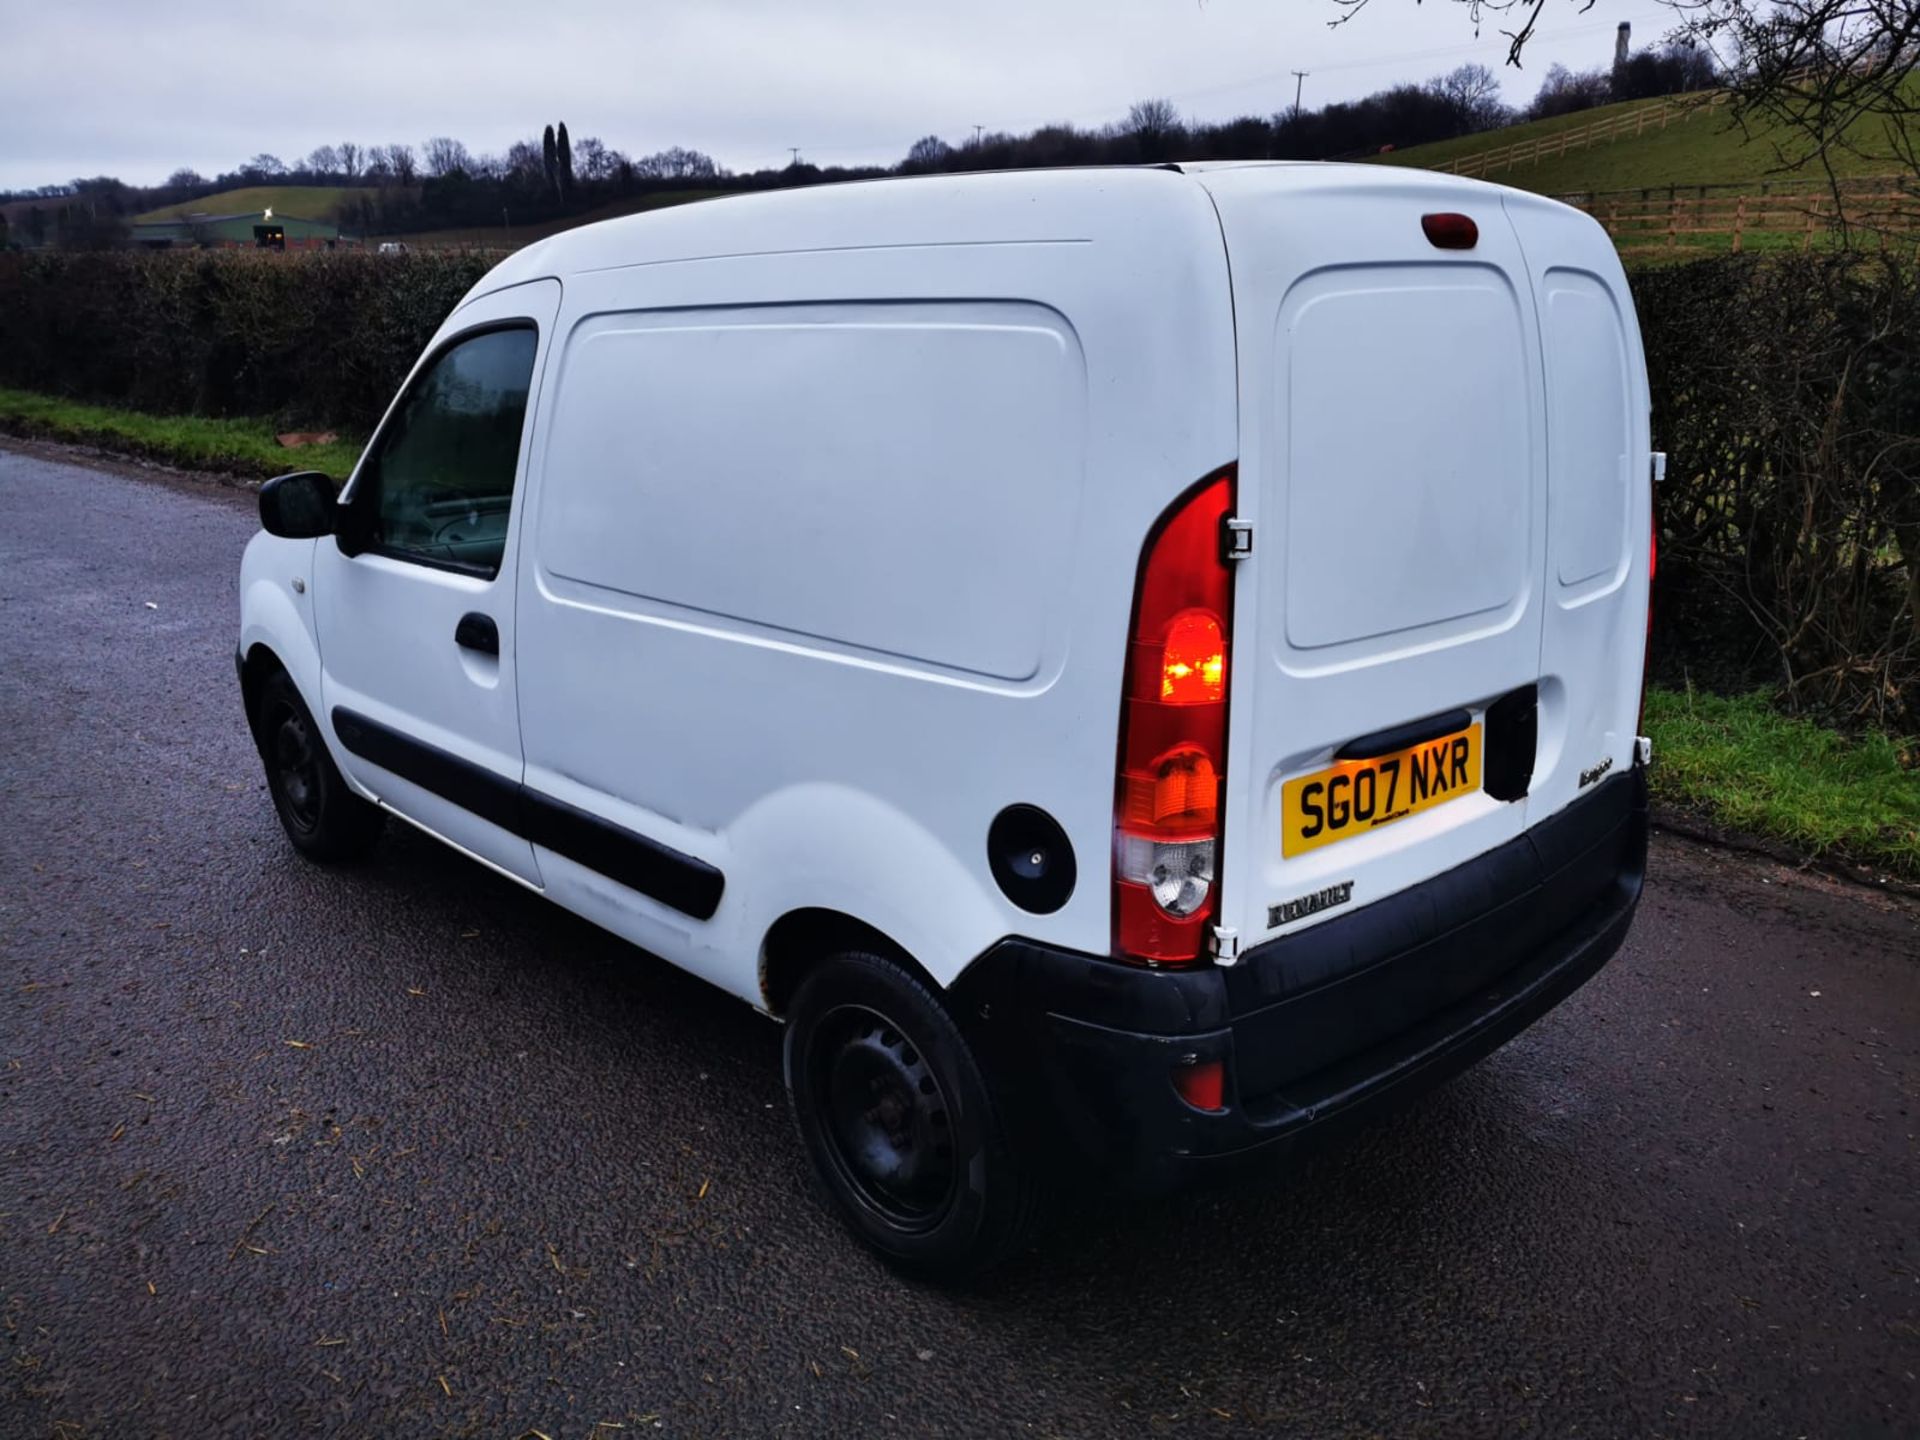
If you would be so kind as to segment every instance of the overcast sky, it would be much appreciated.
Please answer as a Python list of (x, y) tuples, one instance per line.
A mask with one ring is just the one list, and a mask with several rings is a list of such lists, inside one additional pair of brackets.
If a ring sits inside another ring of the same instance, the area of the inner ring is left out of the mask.
[(203, 0), (0, 0), (0, 189), (102, 174), (153, 184), (181, 165), (211, 176), (265, 150), (291, 163), (323, 142), (388, 143), (452, 134), (476, 151), (497, 151), (557, 120), (635, 156), (676, 144), (704, 150), (734, 170), (786, 163), (789, 145), (820, 165), (894, 161), (928, 132), (958, 143), (977, 125), (1016, 131), (1057, 119), (1090, 126), (1121, 117), (1136, 98), (1166, 95), (1185, 114), (1207, 119), (1272, 112), (1293, 102), (1293, 69), (1306, 69), (1305, 103), (1324, 104), (1477, 60), (1500, 72), (1507, 102), (1524, 103), (1554, 60), (1582, 69), (1608, 62), (1616, 23), (1633, 21), (1636, 45), (1654, 41), (1671, 20), (1657, 0), (1600, 0), (1583, 15), (1578, 0), (1551, 0), (1522, 72), (1503, 69), (1502, 20), (1490, 16), (1479, 40), (1458, 0), (1375, 0), (1349, 24), (1329, 30), (1335, 0), (981, 0), (936, 6), (901, 0), (511, 0), (341, 0), (295, 5)]

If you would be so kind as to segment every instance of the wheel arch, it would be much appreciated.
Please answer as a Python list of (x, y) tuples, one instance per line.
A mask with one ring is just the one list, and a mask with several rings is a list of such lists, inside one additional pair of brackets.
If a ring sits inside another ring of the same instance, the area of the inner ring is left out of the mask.
[(261, 691), (268, 679), (275, 673), (287, 673), (287, 667), (270, 645), (264, 642), (255, 642), (240, 655), (238, 671), (247, 726), (258, 750), (262, 746), (257, 724), (257, 715)]
[(907, 969), (937, 996), (945, 989), (904, 946), (880, 929), (852, 915), (827, 907), (811, 906), (787, 911), (769, 928), (760, 948), (758, 969), (762, 1006), (769, 1014), (784, 1020), (796, 992), (814, 964), (835, 954), (850, 950), (862, 950), (885, 956)]
[(285, 673), (318, 723), (318, 728), (338, 766), (340, 754), (322, 705), (321, 661), (313, 625), (311, 596), (288, 585), (288, 572), (304, 586), (311, 567), (312, 542), (278, 540), (263, 533), (255, 535), (243, 555), (241, 569), (241, 622), (238, 648), (240, 680), (250, 734), (260, 687), (274, 670)]

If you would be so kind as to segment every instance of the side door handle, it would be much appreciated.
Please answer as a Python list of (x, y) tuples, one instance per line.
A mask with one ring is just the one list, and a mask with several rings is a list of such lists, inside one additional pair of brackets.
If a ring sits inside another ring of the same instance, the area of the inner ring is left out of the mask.
[(455, 642), (459, 647), (492, 656), (498, 657), (500, 649), (498, 628), (495, 621), (489, 616), (474, 611), (461, 616), (454, 633)]

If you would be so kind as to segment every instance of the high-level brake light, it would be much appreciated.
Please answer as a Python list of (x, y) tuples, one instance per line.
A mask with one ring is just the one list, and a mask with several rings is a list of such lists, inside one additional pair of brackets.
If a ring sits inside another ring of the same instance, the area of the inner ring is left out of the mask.
[(1477, 245), (1478, 231), (1476, 222), (1469, 216), (1454, 211), (1423, 214), (1421, 222), (1426, 237), (1436, 248), (1462, 250), (1471, 249)]

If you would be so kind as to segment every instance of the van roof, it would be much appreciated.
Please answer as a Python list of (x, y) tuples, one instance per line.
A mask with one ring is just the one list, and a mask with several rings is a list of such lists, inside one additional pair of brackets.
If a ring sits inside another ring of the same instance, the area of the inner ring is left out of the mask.
[(1215, 161), (1147, 166), (1010, 170), (863, 180), (726, 196), (647, 211), (570, 229), (515, 252), (483, 278), (467, 298), (533, 279), (675, 261), (827, 249), (885, 248), (930, 245), (1085, 241), (1152, 216), (1171, 221), (1177, 211), (1212, 207), (1199, 177), (1222, 171), (1264, 170), (1275, 188), (1304, 192), (1379, 189), (1403, 193), (1508, 194), (1503, 186), (1403, 167), (1299, 161)]

